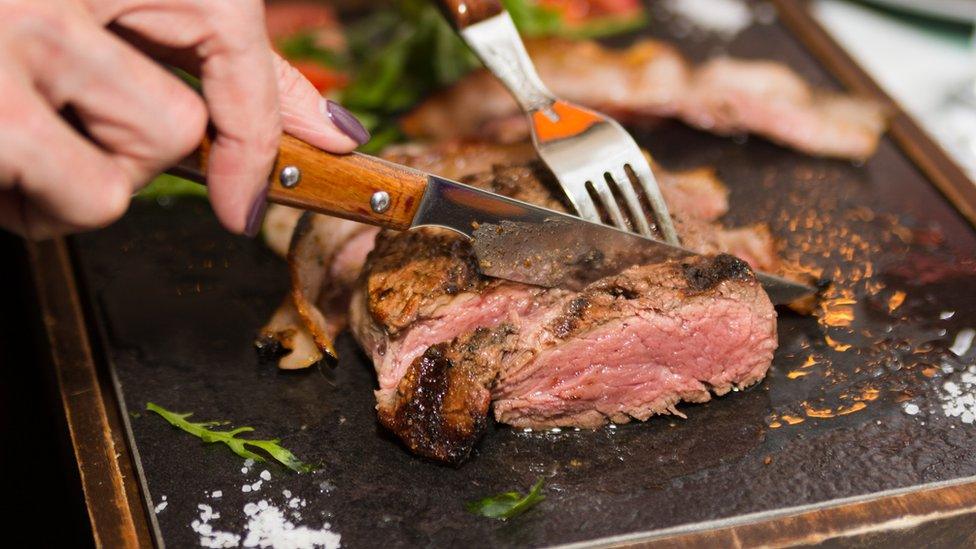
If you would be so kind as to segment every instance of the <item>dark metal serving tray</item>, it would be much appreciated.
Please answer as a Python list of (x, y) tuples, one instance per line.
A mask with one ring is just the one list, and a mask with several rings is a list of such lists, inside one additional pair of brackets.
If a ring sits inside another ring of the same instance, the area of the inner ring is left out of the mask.
[[(221, 516), (207, 521), (214, 530), (245, 532), (244, 505), (262, 500), (286, 510), (285, 490), (306, 502), (295, 522), (318, 528), (327, 521), (346, 546), (464, 546), (617, 545), (650, 541), (667, 545), (710, 544), (882, 543), (914, 537), (933, 542), (971, 542), (976, 510), (976, 427), (942, 413), (942, 386), (975, 362), (973, 350), (958, 356), (947, 350), (960, 330), (976, 325), (975, 194), (971, 183), (895, 106), (894, 127), (865, 165), (811, 158), (753, 138), (737, 143), (666, 122), (637, 136), (669, 168), (713, 166), (731, 189), (732, 224), (766, 222), (785, 244), (785, 254), (836, 282), (813, 317), (780, 310), (780, 348), (764, 383), (701, 405), (680, 405), (688, 419), (669, 417), (594, 431), (528, 433), (494, 425), (469, 462), (456, 470), (414, 458), (375, 423), (372, 367), (348, 335), (339, 336), (339, 365), (285, 373), (257, 357), (251, 338), (281, 300), (287, 284), (286, 266), (259, 242), (231, 236), (220, 230), (204, 202), (184, 198), (168, 207), (138, 203), (120, 223), (99, 232), (31, 246), (35, 279), (96, 539), (107, 546), (196, 546), (201, 538), (191, 525), (206, 504)], [(703, 38), (675, 40), (695, 60), (723, 49), (734, 55), (782, 60), (819, 86), (839, 87), (888, 100), (811, 19), (800, 1), (780, 0), (778, 20), (753, 25), (727, 45)], [(255, 427), (260, 437), (278, 437), (301, 458), (323, 465), (317, 472), (299, 475), (267, 463), (242, 474), (242, 461), (223, 447), (203, 444), (143, 410), (149, 400), (170, 409)], [(544, 476), (546, 501), (514, 521), (498, 522), (468, 514), (462, 502), (507, 490), (525, 488)], [(677, 27), (652, 6), (655, 33), (668, 37)], [(258, 492), (242, 492), (264, 468), (272, 474)], [(914, 416), (904, 412), (908, 403), (920, 407)]]

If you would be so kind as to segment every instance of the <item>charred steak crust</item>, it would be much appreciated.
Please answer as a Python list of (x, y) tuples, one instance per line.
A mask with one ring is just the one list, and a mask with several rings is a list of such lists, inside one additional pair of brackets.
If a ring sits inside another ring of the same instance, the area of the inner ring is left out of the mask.
[(478, 291), (491, 283), (481, 275), (477, 266), (477, 259), (469, 243), (451, 231), (427, 228), (402, 232), (384, 231), (378, 235), (374, 249), (369, 254), (364, 271), (368, 273), (366, 287), (369, 310), (373, 319), (391, 335), (408, 326), (420, 317), (425, 308), (463, 292)]
[(492, 329), (480, 328), (449, 343), (440, 343), (430, 347), (412, 363), (398, 385), (394, 402), (390, 405), (378, 407), (378, 415), (381, 423), (397, 435), (410, 450), (419, 455), (447, 463), (458, 464), (466, 459), (486, 428), (491, 396), (490, 387), (496, 376), (503, 355), (512, 349), (515, 331), (511, 325), (502, 325)]
[(734, 256), (727, 254), (719, 254), (710, 261), (702, 263), (682, 263), (682, 269), (689, 288), (694, 292), (706, 292), (725, 280), (751, 280), (755, 278), (753, 271), (746, 262)]
[(494, 165), (490, 171), (468, 176), (461, 179), (463, 183), (509, 197), (557, 211), (566, 212), (571, 211), (564, 202), (556, 198), (565, 196), (551, 172), (539, 160), (533, 160), (521, 165)]

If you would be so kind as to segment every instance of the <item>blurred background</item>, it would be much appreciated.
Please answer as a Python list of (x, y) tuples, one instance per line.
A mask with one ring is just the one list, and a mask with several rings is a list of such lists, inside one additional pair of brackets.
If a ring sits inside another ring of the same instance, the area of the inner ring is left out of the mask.
[(973, 24), (976, 19), (976, 0), (873, 0), (869, 2), (854, 2), (846, 0), (815, 0), (811, 3), (814, 14), (861, 66), (933, 136), (967, 171), (971, 179), (976, 180), (976, 40), (973, 33)]

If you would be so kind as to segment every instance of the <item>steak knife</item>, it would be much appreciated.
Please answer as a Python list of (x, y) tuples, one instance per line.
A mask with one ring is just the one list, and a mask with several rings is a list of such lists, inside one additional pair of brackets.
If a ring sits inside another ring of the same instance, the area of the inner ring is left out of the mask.
[[(482, 273), (489, 276), (546, 287), (578, 289), (595, 280), (621, 271), (630, 266), (699, 255), (693, 251), (543, 208), (360, 153), (339, 155), (323, 151), (291, 136), (283, 135), (268, 194), (271, 202), (397, 230), (430, 226), (450, 229), (470, 239)], [(758, 277), (773, 303), (785, 304), (816, 293), (814, 288), (770, 274), (759, 272)], [(209, 142), (205, 142), (196, 153), (169, 171), (173, 174), (204, 183)]]

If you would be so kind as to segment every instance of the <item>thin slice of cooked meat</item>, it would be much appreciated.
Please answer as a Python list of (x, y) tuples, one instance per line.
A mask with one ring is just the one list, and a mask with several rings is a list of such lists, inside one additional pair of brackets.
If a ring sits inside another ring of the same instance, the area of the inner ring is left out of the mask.
[(844, 95), (813, 89), (794, 72), (781, 64), (767, 61), (749, 61), (724, 57), (709, 61), (695, 71), (688, 87), (688, 94), (682, 99), (681, 118), (691, 125), (724, 135), (749, 131), (808, 153), (822, 156), (863, 159), (873, 154), (885, 125), (883, 110), (874, 103)]
[[(573, 42), (559, 39), (527, 40), (527, 46), (543, 80), (559, 96), (606, 112), (622, 121), (634, 123), (676, 117), (693, 126), (720, 134), (753, 133), (813, 155), (860, 159), (871, 156), (885, 127), (885, 109), (876, 102), (811, 88), (800, 76), (782, 64), (766, 61), (719, 58), (693, 68), (675, 48), (658, 41), (642, 40), (625, 49), (612, 49), (590, 41)], [(516, 103), (498, 81), (485, 71), (477, 71), (427, 100), (404, 118), (401, 126), (412, 137), (455, 138), (490, 138), (504, 142), (521, 141), (529, 131)]]
[[(336, 358), (333, 339), (346, 325), (351, 289), (373, 244), (378, 228), (346, 220), (306, 212), (297, 220), (291, 235), (287, 256), (291, 278), (291, 291), (274, 315), (262, 329), (256, 342), (259, 348), (280, 356), (278, 365), (283, 369), (297, 369), (307, 367), (319, 361), (326, 355)], [(273, 231), (275, 242), (280, 239), (295, 210), (279, 207), (281, 211), (270, 210), (265, 222), (265, 236), (268, 241)]]

